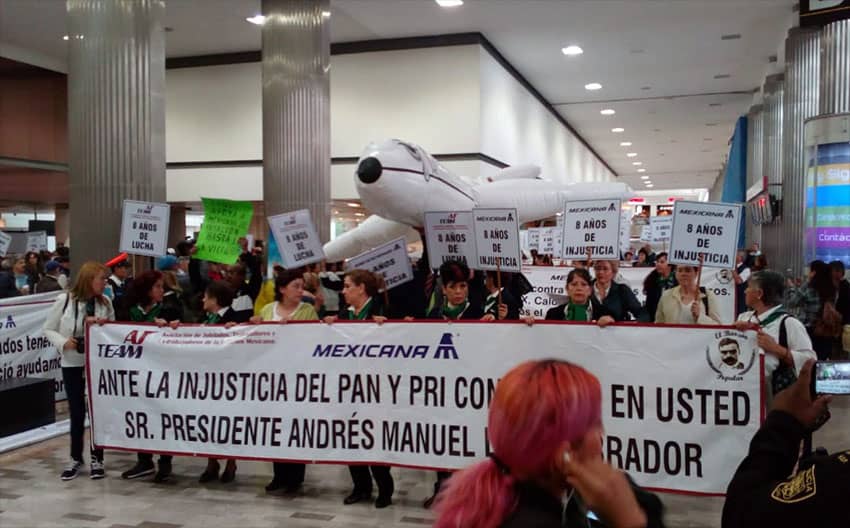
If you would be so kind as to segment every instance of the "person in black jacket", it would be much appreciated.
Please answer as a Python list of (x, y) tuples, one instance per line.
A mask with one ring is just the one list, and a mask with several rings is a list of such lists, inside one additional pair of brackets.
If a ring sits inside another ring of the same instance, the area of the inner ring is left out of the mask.
[[(836, 310), (842, 315), (842, 320), (844, 327), (844, 333), (847, 333), (847, 325), (850, 325), (850, 283), (845, 278), (845, 267), (842, 261), (835, 260), (829, 263), (833, 281), (838, 293), (835, 305)], [(843, 348), (846, 352), (850, 347), (846, 346), (843, 342), (838, 342), (839, 350)]]
[[(238, 322), (247, 322), (254, 314), (254, 303), (258, 296), (262, 287), (263, 280), (258, 258), (250, 257), (253, 269), (249, 270), (244, 264), (236, 264), (226, 268), (226, 279), (230, 286), (234, 291), (234, 298), (231, 306), (236, 315)], [(250, 279), (247, 278), (250, 273)]]
[[(204, 325), (224, 325), (227, 329), (241, 322), (239, 316), (231, 307), (234, 296), (232, 288), (225, 281), (215, 281), (208, 284), (205, 290), (203, 298), (203, 308), (206, 314)], [(209, 458), (207, 467), (199, 478), (199, 483), (205, 483), (219, 479), (220, 464), (217, 459)], [(237, 467), (234, 459), (227, 459), (225, 469), (220, 478), (221, 483), (229, 483), (234, 480)]]
[(599, 326), (604, 327), (615, 321), (609, 309), (603, 305), (591, 294), (592, 282), (589, 272), (585, 269), (574, 269), (568, 274), (566, 287), (568, 302), (550, 309), (546, 313), (545, 320), (589, 322), (596, 322)]
[[(511, 284), (514, 275), (510, 273), (502, 273), (502, 287), (498, 288), (498, 281), (497, 272), (493, 271), (485, 271), (485, 287), (488, 293), (484, 301), (484, 316), (485, 320), (519, 320), (521, 311), (523, 307), (522, 300), (516, 298), (510, 289), (504, 286)], [(501, 291), (501, 304), (499, 304), (499, 294)]]
[(655, 263), (655, 269), (646, 276), (643, 285), (643, 290), (646, 297), (645, 304), (645, 310), (647, 319), (650, 323), (654, 321), (659, 302), (663, 292), (678, 285), (675, 275), (675, 265), (668, 264), (668, 255), (666, 252), (658, 253)]
[(647, 321), (646, 312), (628, 285), (613, 282), (614, 274), (614, 267), (611, 261), (605, 260), (599, 260), (594, 263), (595, 278), (592, 285), (592, 294), (595, 299), (610, 312), (611, 317), (618, 322), (632, 319), (640, 321)]
[[(442, 264), (439, 271), (440, 280), (442, 285), (443, 300), (441, 305), (435, 306), (429, 314), (428, 318), (448, 321), (471, 320), (481, 320), (484, 316), (483, 305), (472, 303), (469, 298), (470, 287), (469, 283), (471, 275), (468, 266), (460, 261), (449, 260)], [(426, 509), (430, 508), (445, 483), (452, 476), (450, 471), (438, 471), (433, 494), (422, 504)]]
[[(165, 291), (163, 274), (158, 271), (151, 270), (142, 273), (131, 283), (125, 297), (129, 316), (128, 320), (132, 322), (151, 323), (161, 327), (171, 324), (175, 327), (182, 319), (182, 311), (172, 306), (166, 306), (163, 302)], [(146, 476), (154, 473), (153, 453), (141, 453), (137, 454), (137, 463), (130, 469), (122, 473), (122, 479), (134, 479)], [(172, 469), (172, 455), (160, 455), (157, 471), (153, 481), (159, 483), (165, 482), (169, 479)]]
[(497, 386), (489, 407), (487, 435), (492, 452), (485, 461), (479, 462), (455, 474), (438, 497), (436, 528), (474, 527), (533, 528), (662, 527), (663, 506), (656, 496), (637, 487), (626, 474), (609, 465), (603, 458), (602, 391), (599, 380), (584, 368), (564, 361), (550, 359), (520, 363), (502, 377)]
[(825, 413), (831, 396), (812, 398), (810, 384), (815, 361), (810, 359), (800, 370), (798, 379), (792, 386), (776, 395), (773, 401), (773, 409), (751, 443), (749, 453), (739, 467), (728, 487), (722, 517), (722, 528), (747, 528), (758, 526), (777, 528), (796, 528), (803, 527), (836, 528), (850, 526), (850, 509), (846, 504), (847, 490), (850, 483), (850, 450), (831, 456), (817, 455), (800, 463), (797, 473), (792, 474), (797, 461), (801, 441)]
[[(378, 279), (369, 271), (357, 269), (347, 273), (344, 279), (343, 294), (348, 308), (340, 311), (339, 316), (327, 316), (324, 321), (330, 324), (337, 320), (363, 321), (371, 320), (381, 324), (388, 319), (383, 315), (381, 304), (377, 302), (378, 288)], [(376, 508), (385, 508), (392, 504), (392, 496), (394, 492), (394, 481), (390, 472), (390, 467), (385, 465), (349, 465), (349, 469), (353, 483), (353, 490), (344, 500), (345, 506), (372, 499), (372, 477), (378, 485), (378, 496), (374, 504)]]

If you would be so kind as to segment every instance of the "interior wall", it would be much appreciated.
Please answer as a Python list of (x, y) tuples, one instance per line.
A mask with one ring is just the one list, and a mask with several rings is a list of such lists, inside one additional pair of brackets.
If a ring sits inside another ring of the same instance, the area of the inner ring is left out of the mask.
[(67, 121), (67, 89), (66, 76), (59, 74), (44, 74), (36, 76), (19, 78), (8, 76), (0, 77), (0, 156), (58, 163), (66, 163), (68, 154)]

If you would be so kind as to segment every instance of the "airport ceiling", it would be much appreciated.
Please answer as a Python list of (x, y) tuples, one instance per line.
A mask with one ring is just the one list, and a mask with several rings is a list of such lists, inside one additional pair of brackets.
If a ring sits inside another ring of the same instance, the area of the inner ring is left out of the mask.
[[(480, 31), (529, 82), (556, 108), (618, 174), (637, 191), (645, 188), (640, 176), (649, 176), (655, 189), (711, 188), (727, 154), (736, 119), (753, 104), (753, 94), (767, 74), (782, 70), (782, 43), (796, 16), (794, 0), (466, 0), (462, 7), (442, 8), (433, 0), (331, 0), (331, 35), (336, 42)], [(244, 19), (260, 13), (260, 0), (166, 0), (167, 55), (173, 57), (256, 50), (260, 49), (260, 28)], [(62, 71), (67, 63), (65, 0), (0, 0), (0, 48), (15, 59)], [(583, 55), (566, 56), (561, 49), (572, 44), (582, 47)], [(589, 82), (603, 85), (595, 92), (584, 89)], [(601, 115), (601, 110), (614, 110), (614, 115)]]

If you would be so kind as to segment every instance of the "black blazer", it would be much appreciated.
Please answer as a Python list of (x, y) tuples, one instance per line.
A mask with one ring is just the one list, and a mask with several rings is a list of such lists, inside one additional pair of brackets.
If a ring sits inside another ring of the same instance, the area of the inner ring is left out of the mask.
[[(524, 304), (519, 300), (510, 292), (505, 288), (502, 289), (502, 303), (506, 305), (508, 309), (505, 320), (519, 320), (521, 311)], [(498, 317), (498, 303), (494, 303), (490, 310), (486, 312)], [(486, 305), (486, 296), (483, 305)]]
[[(482, 305), (478, 305), (471, 302), (470, 303), (466, 311), (460, 316), (459, 320), (480, 320), (484, 314)], [(428, 315), (428, 319), (444, 319), (442, 312), (442, 306), (435, 306)]]
[[(609, 316), (614, 317), (613, 313), (606, 307), (598, 302), (598, 300), (594, 297), (590, 298), (591, 303), (593, 322), (604, 316)], [(545, 320), (550, 320), (563, 321), (566, 308), (568, 304), (565, 303), (548, 310), (545, 317)]]
[[(624, 284), (612, 282), (607, 296), (601, 304), (617, 322), (631, 320), (648, 321), (645, 310), (629, 287)], [(592, 286), (595, 301), (595, 279)]]
[(220, 320), (217, 324), (224, 324), (232, 322), (238, 323), (242, 323), (247, 322), (248, 319), (243, 318), (238, 312), (234, 311), (231, 307), (227, 307), (227, 311), (223, 314)]

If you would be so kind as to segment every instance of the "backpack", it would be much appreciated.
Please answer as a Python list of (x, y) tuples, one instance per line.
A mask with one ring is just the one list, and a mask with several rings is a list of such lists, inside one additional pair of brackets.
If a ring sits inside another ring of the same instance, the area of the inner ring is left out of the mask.
[(835, 304), (831, 301), (827, 301), (823, 305), (822, 313), (815, 322), (813, 328), (813, 334), (818, 337), (829, 337), (836, 338), (841, 335), (843, 326), (843, 318), (840, 312), (835, 308)]

